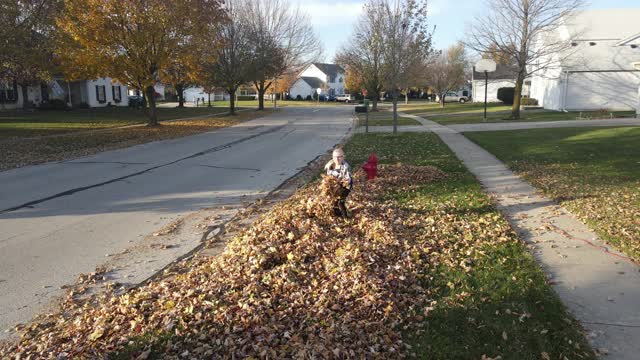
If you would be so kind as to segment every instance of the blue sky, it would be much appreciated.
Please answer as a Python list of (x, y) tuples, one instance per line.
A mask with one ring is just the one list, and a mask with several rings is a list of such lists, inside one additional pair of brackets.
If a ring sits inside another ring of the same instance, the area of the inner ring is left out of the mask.
[[(309, 14), (315, 29), (324, 45), (326, 62), (332, 62), (335, 53), (352, 32), (352, 26), (360, 13), (363, 5), (366, 1), (362, 0), (291, 0), (291, 2), (300, 4), (301, 8)], [(434, 44), (437, 49), (445, 48), (464, 38), (467, 24), (472, 22), (473, 18), (482, 14), (484, 0), (430, 0), (428, 5), (429, 11), (429, 21), (431, 25), (435, 25)], [(640, 8), (640, 0), (591, 0), (586, 7), (592, 9), (615, 8)]]

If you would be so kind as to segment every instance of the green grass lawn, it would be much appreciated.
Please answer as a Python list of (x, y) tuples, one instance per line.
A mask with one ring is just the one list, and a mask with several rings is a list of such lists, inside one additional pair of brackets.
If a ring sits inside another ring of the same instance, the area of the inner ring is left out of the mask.
[[(446, 103), (444, 108), (441, 108), (438, 103), (430, 102), (415, 102), (399, 107), (399, 111), (412, 114), (427, 114), (431, 115), (455, 113), (464, 113), (483, 112), (484, 108), (484, 103), (466, 103), (462, 104), (458, 103)], [(489, 103), (487, 106), (487, 112), (510, 111), (511, 107), (500, 103)]]
[[(69, 111), (54, 110), (44, 111), (0, 111), (0, 139), (52, 135), (86, 130), (110, 128), (136, 124), (144, 124), (147, 120), (147, 116), (144, 110), (131, 108), (110, 107), (110, 108), (76, 109)], [(226, 112), (226, 108), (202, 108), (157, 108), (159, 121), (215, 114), (220, 114)]]
[[(368, 126), (393, 126), (393, 114), (389, 112), (370, 112), (369, 115)], [(398, 116), (398, 126), (417, 125), (421, 125), (418, 121), (411, 118)], [(363, 127), (365, 126), (366, 114), (358, 113), (358, 126)]]
[(467, 133), (465, 135), (498, 157), (517, 173), (522, 175), (535, 186), (575, 214), (597, 232), (601, 238), (624, 252), (636, 260), (640, 260), (640, 128), (636, 127), (589, 129), (581, 128), (539, 129), (535, 130)]
[[(447, 179), (421, 186), (416, 191), (398, 192), (393, 196), (397, 205), (433, 222), (433, 227), (427, 233), (414, 235), (431, 237), (444, 247), (453, 243), (453, 248), (439, 265), (424, 268), (424, 286), (434, 292), (433, 301), (416, 310), (419, 328), (404, 331), (418, 359), (480, 359), (484, 356), (505, 359), (543, 359), (548, 355), (550, 359), (595, 359), (585, 340), (580, 328), (567, 312), (556, 295), (546, 283), (544, 275), (524, 246), (510, 230), (497, 243), (490, 229), (511, 229), (500, 213), (495, 209), (477, 181), (463, 165), (435, 135), (405, 133), (397, 136), (386, 134), (356, 134), (345, 147), (347, 159), (352, 164), (361, 164), (373, 150), (382, 163), (398, 163), (435, 166), (449, 174)], [(469, 261), (470, 254), (475, 254), (472, 270), (466, 270), (456, 265), (462, 261)], [(474, 244), (471, 248), (464, 245), (468, 239)]]
[[(487, 119), (487, 123), (513, 122), (515, 121), (524, 122), (547, 121), (575, 120), (579, 117), (590, 119), (605, 118), (609, 118), (609, 113), (604, 113), (595, 111), (577, 112), (567, 112), (536, 110), (530, 111), (522, 111), (520, 120), (509, 120), (510, 113), (492, 113), (488, 112)], [(484, 123), (483, 112), (476, 112), (462, 115), (457, 114), (428, 116), (428, 119), (444, 125), (459, 124)], [(634, 117), (636, 112), (630, 111), (613, 112), (613, 117), (617, 118), (624, 117)]]

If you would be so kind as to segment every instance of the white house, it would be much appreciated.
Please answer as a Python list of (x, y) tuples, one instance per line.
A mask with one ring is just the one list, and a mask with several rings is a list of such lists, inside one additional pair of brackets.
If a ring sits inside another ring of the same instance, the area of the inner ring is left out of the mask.
[[(498, 95), (498, 89), (506, 87), (515, 87), (516, 83), (516, 75), (517, 70), (512, 66), (500, 64), (497, 64), (496, 71), (487, 73), (487, 81), (485, 78), (485, 73), (475, 71), (475, 67), (473, 68), (472, 77), (472, 86), (473, 102), (484, 102), (485, 88), (485, 83), (487, 83), (487, 102), (499, 102)], [(529, 80), (525, 78), (522, 95), (527, 96), (529, 95)]]
[(335, 64), (313, 63), (303, 71), (299, 75), (298, 79), (294, 82), (289, 91), (290, 97), (295, 98), (299, 96), (304, 99), (309, 95), (314, 95), (319, 87), (322, 91), (321, 94), (328, 95), (337, 95), (345, 93), (345, 71), (340, 66)]
[[(110, 78), (100, 78), (96, 80), (92, 80), (68, 82), (55, 78), (52, 81), (27, 87), (27, 100), (32, 102), (36, 106), (49, 102), (55, 99), (60, 100), (75, 107), (85, 103), (90, 107), (121, 106), (128, 106), (127, 91), (127, 87), (118, 83), (113, 83)], [(0, 82), (0, 107), (7, 109), (22, 108), (24, 100), (21, 87), (14, 82)]]
[(548, 62), (553, 65), (545, 68), (533, 66), (530, 70), (532, 74), (531, 97), (538, 99), (540, 105), (552, 110), (594, 110), (598, 109), (621, 110), (631, 110), (636, 107), (640, 82), (640, 72), (632, 65), (640, 60), (640, 8), (626, 9), (586, 10), (566, 19), (555, 34), (539, 39), (539, 43), (559, 40), (567, 44), (567, 50), (555, 53), (541, 60), (542, 65)]

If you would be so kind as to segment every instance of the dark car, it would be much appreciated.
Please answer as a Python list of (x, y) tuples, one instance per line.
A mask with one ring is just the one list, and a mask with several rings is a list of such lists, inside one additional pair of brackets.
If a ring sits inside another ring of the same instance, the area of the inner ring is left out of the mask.
[(139, 95), (135, 95), (131, 96), (128, 96), (128, 106), (131, 107), (142, 107), (143, 105), (143, 97)]

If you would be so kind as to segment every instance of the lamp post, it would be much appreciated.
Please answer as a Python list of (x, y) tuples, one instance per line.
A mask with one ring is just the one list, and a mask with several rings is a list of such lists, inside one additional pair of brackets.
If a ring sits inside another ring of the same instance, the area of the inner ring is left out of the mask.
[(484, 72), (485, 76), (485, 91), (484, 110), (484, 114), (483, 121), (486, 122), (487, 120), (487, 102), (488, 80), (488, 73), (496, 71), (496, 64), (493, 60), (487, 59), (482, 59), (475, 64), (475, 70), (479, 72)]

